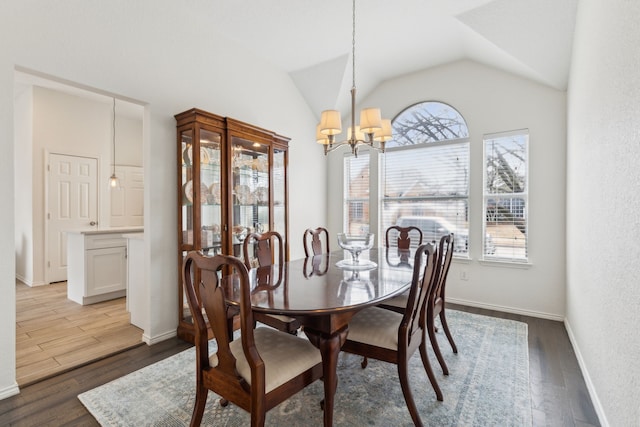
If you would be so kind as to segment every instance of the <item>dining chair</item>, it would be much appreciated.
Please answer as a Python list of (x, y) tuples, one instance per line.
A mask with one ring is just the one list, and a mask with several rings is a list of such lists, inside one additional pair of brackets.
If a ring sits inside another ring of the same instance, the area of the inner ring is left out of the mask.
[[(251, 426), (264, 426), (266, 412), (323, 376), (321, 353), (308, 340), (265, 327), (255, 328), (250, 297), (250, 282), (247, 268), (240, 259), (226, 255), (204, 256), (193, 250), (185, 257), (182, 270), (184, 289), (195, 327), (196, 375), (196, 396), (190, 426), (197, 426), (201, 424), (209, 389), (219, 395), (221, 405), (225, 406), (230, 402), (249, 412), (251, 416)], [(239, 302), (240, 322), (240, 338), (233, 340), (233, 332), (228, 325), (229, 320), (227, 296), (234, 291), (234, 298)], [(208, 332), (203, 310), (208, 319), (216, 340), (217, 349), (214, 354), (209, 353)], [(196, 271), (199, 271), (199, 283), (195, 283)]]
[[(303, 234), (303, 244), (306, 257), (318, 255), (330, 252), (329, 238), (329, 234), (327, 229), (323, 227), (319, 227), (315, 229), (307, 228)], [(322, 244), (324, 239), (324, 245)]]
[(413, 241), (416, 246), (421, 246), (423, 238), (423, 234), (421, 229), (415, 226), (411, 226), (403, 227), (394, 225), (387, 228), (385, 235), (385, 244), (387, 249), (394, 245), (392, 245), (390, 239), (390, 234), (395, 234), (397, 231), (397, 236), (396, 245), (398, 249), (405, 250), (409, 250), (412, 242), (411, 238), (411, 234), (417, 234), (417, 239)]
[(436, 282), (428, 297), (427, 306), (427, 330), (432, 347), (445, 376), (449, 374), (448, 368), (443, 357), (439, 347), (436, 335), (437, 329), (435, 321), (438, 316), (442, 327), (455, 355), (458, 351), (447, 323), (445, 312), (445, 291), (448, 273), (451, 263), (455, 245), (454, 238), (454, 234), (450, 233), (441, 237), (439, 244), (438, 269)]
[[(394, 267), (411, 267), (409, 260), (409, 253), (411, 245), (411, 234), (417, 235), (417, 246), (422, 245), (423, 235), (422, 230), (415, 226), (408, 226), (404, 227), (393, 225), (388, 227), (385, 233), (385, 242), (387, 263)], [(379, 307), (385, 308), (403, 314), (406, 307), (409, 292), (408, 291), (379, 305)], [(396, 248), (397, 253), (391, 254), (393, 239), (389, 239), (392, 232), (397, 232)], [(365, 356), (362, 362), (363, 369), (368, 362)], [(393, 258), (397, 258), (397, 262), (390, 261)]]
[(406, 306), (403, 314), (377, 307), (372, 307), (359, 311), (349, 322), (347, 338), (341, 349), (342, 351), (396, 364), (399, 378), (404, 397), (413, 422), (417, 426), (423, 426), (409, 385), (409, 361), (416, 350), (419, 349), (424, 368), (439, 401), (443, 400), (442, 393), (431, 368), (426, 349), (425, 318), (426, 313), (425, 306), (430, 289), (435, 284), (436, 276), (437, 248), (431, 243), (419, 246), (415, 254), (413, 275)]
[[(259, 268), (261, 273), (265, 271), (264, 267), (275, 265), (273, 264), (284, 265), (284, 247), (282, 235), (275, 231), (270, 231), (262, 233), (253, 233), (247, 236), (243, 243), (243, 255), (245, 265), (249, 271), (254, 267)], [(297, 319), (288, 316), (262, 313), (254, 313), (254, 319), (257, 321), (287, 333), (296, 334), (301, 325)], [(272, 288), (279, 286), (279, 282), (271, 283)], [(268, 284), (268, 281), (262, 281), (263, 284)]]
[[(428, 297), (426, 305), (427, 311), (426, 320), (427, 322), (426, 327), (432, 347), (445, 376), (449, 374), (448, 368), (443, 357), (437, 341), (437, 327), (435, 323), (436, 316), (440, 318), (440, 322), (455, 355), (458, 351), (454, 341), (446, 320), (445, 307), (445, 293), (447, 277), (451, 263), (455, 245), (454, 238), (454, 234), (450, 233), (441, 237), (439, 244), (437, 266), (437, 280)], [(385, 301), (377, 306), (382, 308), (404, 314), (408, 293), (406, 292), (396, 297)], [(366, 360), (362, 363), (366, 366)]]

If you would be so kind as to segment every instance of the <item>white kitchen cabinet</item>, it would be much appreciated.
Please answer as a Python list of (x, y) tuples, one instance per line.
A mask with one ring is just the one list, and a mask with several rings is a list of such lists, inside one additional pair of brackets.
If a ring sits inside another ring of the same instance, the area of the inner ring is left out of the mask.
[(68, 276), (67, 295), (69, 299), (80, 304), (85, 305), (122, 297), (126, 296), (127, 286), (127, 240), (123, 237), (123, 233), (141, 230), (139, 229), (112, 229), (108, 230), (97, 230), (69, 232), (67, 236), (68, 262)]
[(131, 233), (122, 235), (127, 241), (127, 296), (126, 303), (127, 311), (130, 312), (131, 324), (148, 331), (148, 293), (144, 278), (144, 233)]

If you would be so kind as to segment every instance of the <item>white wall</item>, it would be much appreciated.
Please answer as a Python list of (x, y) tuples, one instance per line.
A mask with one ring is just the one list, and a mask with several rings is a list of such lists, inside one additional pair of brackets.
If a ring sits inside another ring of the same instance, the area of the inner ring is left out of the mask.
[[(316, 120), (288, 76), (210, 29), (208, 38), (201, 38), (198, 30), (210, 27), (207, 16), (216, 12), (214, 3), (203, 0), (192, 1), (186, 4), (169, 0), (142, 0), (134, 2), (108, 2), (89, 0), (54, 3), (43, 0), (31, 2), (8, 0), (3, 3), (0, 19), (0, 109), (0, 148), (5, 155), (0, 157), (0, 197), (8, 202), (0, 208), (0, 231), (6, 236), (14, 236), (13, 141), (14, 102), (13, 97), (13, 69), (18, 66), (139, 101), (145, 106), (143, 130), (143, 158), (145, 173), (145, 272), (151, 307), (149, 336), (153, 339), (174, 333), (177, 325), (177, 303), (178, 261), (176, 237), (176, 183), (175, 114), (196, 107), (257, 125), (290, 137), (290, 225), (292, 258), (302, 256), (301, 235), (307, 227), (326, 223), (326, 171), (321, 148), (314, 141)], [(0, 347), (0, 397), (4, 397), (15, 388), (15, 282), (14, 242), (3, 238), (0, 245)]]
[(622, 0), (602, 1), (587, 0), (579, 2), (568, 98), (568, 148), (567, 227), (567, 326), (598, 412), (603, 425), (620, 426), (640, 426), (640, 357), (640, 335), (637, 330), (640, 323), (640, 196), (638, 191), (640, 184), (640, 28), (640, 3)]
[[(116, 110), (116, 155), (115, 162), (117, 166), (132, 166), (143, 167), (142, 132), (142, 116), (143, 108), (141, 108), (139, 118), (121, 116)], [(109, 141), (109, 148), (113, 150), (113, 141)], [(108, 132), (110, 136), (112, 131)], [(120, 103), (123, 101), (116, 101)]]
[(31, 142), (33, 138), (33, 88), (29, 86), (16, 86), (15, 101), (15, 164), (20, 166), (15, 169), (15, 181), (16, 185), (14, 209), (16, 213), (15, 236), (16, 277), (23, 282), (29, 284), (34, 284), (34, 260), (33, 199), (31, 189), (33, 185), (33, 146)]
[[(0, 292), (2, 296), (0, 300), (0, 359), (0, 400), (18, 392), (15, 365), (16, 323), (15, 302), (15, 243), (9, 236), (13, 236), (15, 232), (14, 224), (14, 146), (13, 142), (14, 134), (13, 111), (14, 106), (13, 91), (13, 70), (7, 61), (7, 57), (1, 51), (0, 56), (0, 149), (3, 153), (0, 157), (0, 198), (5, 202), (0, 204), (0, 236), (6, 237), (0, 240)], [(4, 41), (8, 35), (3, 33), (0, 28), (0, 36)]]
[[(470, 192), (470, 261), (462, 262), (454, 260), (448, 280), (448, 301), (562, 320), (565, 313), (565, 199), (566, 97), (565, 93), (513, 75), (469, 61), (461, 61), (388, 81), (379, 87), (367, 98), (359, 101), (361, 105), (381, 107), (384, 117), (393, 118), (408, 106), (423, 101), (439, 101), (451, 105), (459, 111), (467, 122), (471, 139)], [(531, 265), (527, 268), (513, 268), (494, 263), (481, 263), (482, 216), (482, 143), (484, 134), (527, 128), (530, 134), (529, 253)], [(342, 229), (342, 156), (338, 153), (332, 153), (329, 175), (330, 207), (330, 228), (334, 233)], [(469, 281), (460, 281), (460, 272), (463, 268), (467, 272)], [(378, 190), (374, 188), (371, 192), (374, 198), (373, 211)]]

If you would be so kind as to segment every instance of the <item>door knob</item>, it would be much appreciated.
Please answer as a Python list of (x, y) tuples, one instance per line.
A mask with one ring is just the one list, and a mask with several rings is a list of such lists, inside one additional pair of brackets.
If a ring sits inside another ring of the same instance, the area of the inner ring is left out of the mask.
[(98, 224), (97, 223), (96, 221), (92, 221), (88, 224), (90, 224), (90, 226), (94, 226)]

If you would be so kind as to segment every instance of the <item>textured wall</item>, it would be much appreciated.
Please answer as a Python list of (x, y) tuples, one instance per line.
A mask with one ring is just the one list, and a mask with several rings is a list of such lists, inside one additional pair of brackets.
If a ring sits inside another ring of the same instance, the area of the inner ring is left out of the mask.
[(594, 393), (594, 402), (603, 422), (615, 426), (640, 426), (640, 410), (638, 404), (640, 393), (640, 335), (637, 330), (640, 323), (640, 195), (640, 51), (638, 44), (640, 37), (640, 2), (627, 0), (580, 1), (574, 44), (574, 54), (568, 94), (568, 161), (567, 240), (568, 260), (567, 323), (588, 383)]

